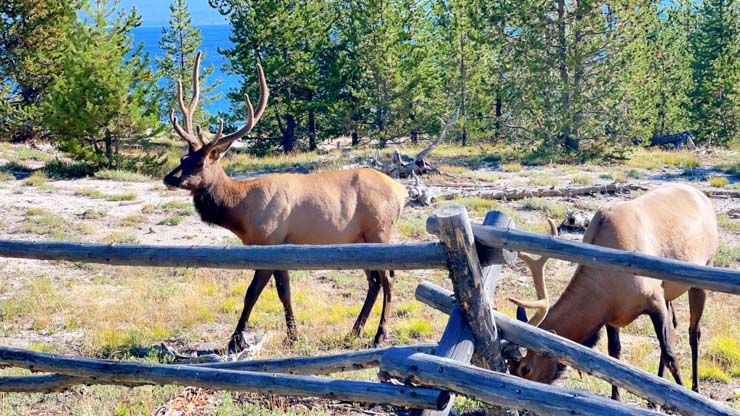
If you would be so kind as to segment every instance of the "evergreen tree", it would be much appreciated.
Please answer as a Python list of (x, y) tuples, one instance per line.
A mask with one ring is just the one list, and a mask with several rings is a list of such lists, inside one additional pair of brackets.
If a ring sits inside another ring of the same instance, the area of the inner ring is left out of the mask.
[(98, 167), (116, 168), (121, 161), (120, 152), (122, 143), (138, 141), (147, 135), (147, 130), (157, 125), (156, 88), (154, 75), (148, 64), (149, 59), (142, 54), (143, 43), (134, 48), (130, 30), (142, 22), (135, 8), (128, 14), (123, 11), (117, 12), (117, 1), (98, 0), (93, 4), (85, 4), (83, 8), (87, 16), (76, 22), (65, 45), (62, 71), (56, 75), (45, 104), (45, 118), (55, 137), (65, 151), (77, 158), (89, 161)]
[[(166, 119), (171, 109), (178, 109), (177, 96), (177, 80), (181, 80), (184, 94), (192, 90), (192, 74), (195, 57), (201, 45), (202, 37), (199, 29), (193, 27), (186, 0), (175, 0), (169, 7), (171, 15), (167, 27), (162, 27), (162, 36), (159, 43), (160, 49), (164, 51), (165, 55), (156, 57), (155, 61), (161, 75), (166, 81), (161, 90), (161, 107), (163, 111), (162, 117)], [(217, 95), (208, 95), (221, 83), (220, 78), (208, 86), (207, 80), (214, 70), (213, 64), (202, 69), (200, 76), (201, 103), (208, 103), (220, 97)], [(194, 124), (207, 124), (209, 120), (209, 115), (200, 104), (194, 114)]]
[(740, 80), (740, 30), (737, 23), (740, 18), (740, 8), (735, 0), (704, 0), (699, 6), (696, 26), (691, 34), (692, 72), (694, 86), (690, 96), (690, 111), (693, 129), (700, 142), (722, 143), (737, 139), (740, 114), (738, 91)]
[(25, 140), (45, 133), (39, 105), (45, 95), (54, 75), (60, 72), (63, 56), (60, 52), (62, 44), (71, 25), (76, 19), (75, 11), (79, 4), (79, 0), (53, 0), (45, 1), (23, 0), (4, 0), (0, 5), (0, 79), (2, 86), (0, 90), (0, 139)]

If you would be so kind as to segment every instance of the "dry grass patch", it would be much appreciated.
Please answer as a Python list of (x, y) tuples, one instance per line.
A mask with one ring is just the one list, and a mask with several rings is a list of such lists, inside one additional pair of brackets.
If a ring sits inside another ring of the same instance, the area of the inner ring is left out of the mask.
[(676, 167), (693, 170), (695, 168), (701, 166), (701, 162), (698, 156), (687, 151), (669, 151), (641, 149), (634, 152), (630, 159), (626, 161), (626, 165), (631, 167), (642, 168), (651, 170), (659, 167), (666, 166)]
[(37, 171), (32, 174), (24, 179), (23, 182), (23, 186), (38, 186), (42, 185), (46, 183), (48, 179), (48, 177), (45, 173), (41, 171)]
[(116, 181), (129, 182), (146, 182), (152, 179), (148, 176), (134, 172), (119, 170), (104, 169), (95, 173), (94, 175), (96, 178)]
[(138, 226), (144, 224), (147, 220), (147, 216), (140, 214), (134, 213), (126, 216), (119, 220), (118, 225), (125, 227), (133, 227)]
[(523, 169), (521, 164), (519, 163), (505, 163), (507, 164), (502, 164), (500, 167), (501, 171), (506, 172), (518, 172), (522, 170)]
[(548, 217), (561, 218), (565, 217), (566, 211), (565, 207), (561, 205), (556, 204), (547, 200), (543, 198), (527, 198), (522, 201), (522, 207), (526, 209), (535, 210), (545, 213)]
[(529, 186), (547, 186), (549, 187), (557, 185), (558, 180), (555, 176), (547, 174), (539, 174), (533, 175), (528, 179)]
[(582, 185), (590, 185), (594, 183), (595, 182), (593, 177), (589, 174), (579, 174), (572, 177), (571, 181), (573, 184)]
[(713, 187), (724, 187), (728, 185), (729, 181), (726, 177), (722, 176), (710, 176), (708, 180), (709, 185)]
[(84, 223), (70, 224), (61, 216), (49, 212), (41, 208), (29, 208), (24, 215), (24, 218), (17, 228), (17, 232), (28, 234), (33, 234), (47, 236), (54, 240), (70, 240), (75, 241), (79, 240), (79, 234), (91, 234), (95, 230), (89, 225)]
[(134, 235), (126, 232), (120, 231), (114, 231), (105, 237), (102, 242), (109, 244), (127, 244), (131, 245), (135, 244), (139, 244), (139, 239)]

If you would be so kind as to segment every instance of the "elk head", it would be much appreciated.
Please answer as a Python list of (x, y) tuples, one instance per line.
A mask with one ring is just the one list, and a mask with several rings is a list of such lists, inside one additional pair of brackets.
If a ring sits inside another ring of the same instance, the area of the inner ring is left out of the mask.
[[(517, 305), (517, 318), (532, 325), (537, 326), (543, 321), (549, 311), (549, 302), (544, 275), (544, 269), (549, 258), (544, 256), (537, 259), (523, 253), (519, 253), (518, 258), (525, 262), (531, 271), (537, 295), (537, 300), (531, 301), (509, 298), (511, 302)], [(507, 359), (511, 374), (524, 378), (545, 383), (551, 382), (560, 376), (565, 367), (554, 358), (537, 353), (526, 351), (518, 357), (511, 356)], [(548, 223), (550, 227), (550, 232), (553, 237), (558, 236), (558, 228), (554, 221), (548, 218)], [(528, 321), (525, 308), (537, 309), (534, 316)]]
[(200, 51), (196, 57), (193, 72), (193, 94), (187, 108), (183, 102), (182, 80), (177, 81), (178, 89), (177, 94), (178, 102), (184, 125), (179, 124), (173, 108), (170, 113), (170, 120), (176, 133), (188, 143), (188, 153), (182, 157), (178, 166), (164, 178), (164, 183), (169, 189), (176, 188), (191, 190), (204, 189), (219, 179), (222, 170), (219, 163), (222, 156), (236, 140), (248, 134), (264, 113), (269, 94), (269, 92), (262, 68), (258, 63), (257, 70), (260, 88), (260, 98), (256, 114), (249, 98), (245, 93), (245, 100), (248, 112), (248, 119), (246, 124), (240, 129), (228, 135), (223, 135), (223, 120), (220, 121), (218, 130), (214, 138), (207, 144), (200, 126), (193, 127), (193, 115), (199, 99), (199, 68), (202, 55)]

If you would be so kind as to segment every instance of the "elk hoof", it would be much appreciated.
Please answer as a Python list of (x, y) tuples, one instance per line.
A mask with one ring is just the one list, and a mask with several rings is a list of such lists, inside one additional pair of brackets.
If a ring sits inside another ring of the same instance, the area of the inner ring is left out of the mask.
[(228, 353), (233, 354), (238, 353), (244, 350), (247, 346), (246, 341), (245, 341), (242, 333), (239, 332), (232, 335), (228, 345)]

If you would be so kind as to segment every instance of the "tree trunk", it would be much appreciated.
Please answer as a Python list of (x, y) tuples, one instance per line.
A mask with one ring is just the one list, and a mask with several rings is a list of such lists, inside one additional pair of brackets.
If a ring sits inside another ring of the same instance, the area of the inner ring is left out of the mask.
[(354, 147), (358, 145), (359, 143), (359, 134), (356, 128), (351, 132), (351, 145)]
[(316, 150), (316, 130), (315, 113), (313, 109), (309, 111), (308, 116), (309, 143), (309, 150), (312, 151)]
[(501, 138), (501, 128), (502, 106), (502, 100), (500, 96), (501, 95), (497, 95), (495, 99), (495, 138), (498, 142)]
[(466, 106), (466, 78), (465, 55), (465, 32), (464, 19), (465, 17), (464, 2), (461, 2), (459, 19), (460, 29), (460, 67), (461, 87), (460, 108), (461, 116), (463, 121), (461, 135), (461, 145), (464, 147), (467, 143), (467, 129)]
[(282, 144), (284, 153), (287, 154), (294, 150), (295, 142), (295, 131), (296, 123), (295, 118), (292, 114), (287, 114), (283, 117), (285, 117), (286, 124), (285, 128), (283, 132), (283, 137)]
[(111, 133), (109, 129), (105, 129), (104, 136), (105, 151), (105, 155), (107, 160), (107, 168), (112, 170), (113, 160), (113, 148), (112, 137)]

